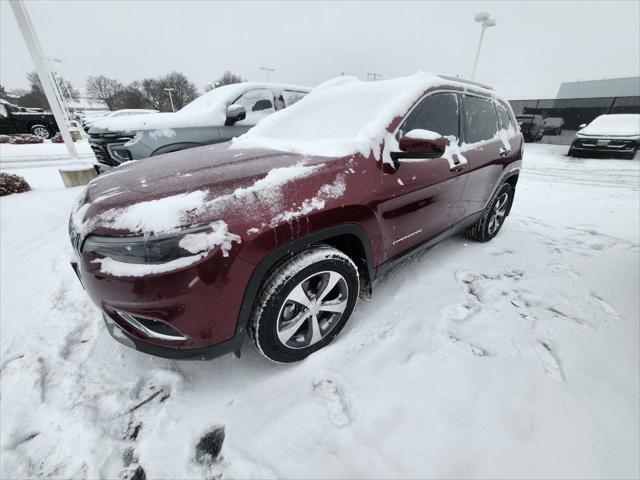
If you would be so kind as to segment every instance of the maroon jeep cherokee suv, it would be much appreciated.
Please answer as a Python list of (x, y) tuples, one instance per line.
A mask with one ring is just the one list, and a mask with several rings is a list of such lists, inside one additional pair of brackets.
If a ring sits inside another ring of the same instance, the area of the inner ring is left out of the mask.
[(370, 83), (343, 77), (322, 84), (300, 102), (269, 117), (234, 142), (186, 150), (124, 165), (92, 181), (78, 200), (70, 218), (70, 234), (76, 257), (73, 267), (92, 301), (102, 310), (108, 329), (117, 340), (141, 351), (169, 358), (211, 358), (230, 352), (239, 353), (246, 332), (264, 355), (275, 362), (296, 362), (328, 344), (343, 328), (360, 297), (369, 297), (374, 281), (396, 262), (461, 230), (477, 241), (487, 241), (496, 236), (511, 208), (521, 164), (523, 139), (508, 103), (488, 87), (457, 79), (422, 73), (408, 77)]

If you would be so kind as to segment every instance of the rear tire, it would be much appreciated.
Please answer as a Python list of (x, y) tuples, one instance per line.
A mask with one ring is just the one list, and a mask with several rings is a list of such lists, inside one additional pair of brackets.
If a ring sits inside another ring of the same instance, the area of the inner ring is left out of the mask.
[(514, 190), (509, 183), (504, 183), (499, 189), (485, 209), (480, 217), (466, 232), (471, 239), (481, 242), (486, 242), (494, 238), (500, 230), (510, 210), (513, 200)]
[(249, 322), (249, 334), (259, 351), (270, 360), (280, 363), (287, 363), (299, 361), (327, 345), (336, 337), (348, 320), (356, 304), (360, 287), (357, 267), (346, 254), (330, 246), (320, 245), (299, 253), (277, 268), (267, 279), (263, 285)]
[(32, 134), (39, 138), (44, 139), (49, 139), (53, 137), (51, 130), (47, 127), (43, 125), (34, 125), (30, 128), (31, 134)]

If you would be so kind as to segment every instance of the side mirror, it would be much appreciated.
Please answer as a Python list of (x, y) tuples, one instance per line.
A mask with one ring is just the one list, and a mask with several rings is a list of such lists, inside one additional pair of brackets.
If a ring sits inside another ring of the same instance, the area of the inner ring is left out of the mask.
[(400, 138), (399, 147), (402, 152), (413, 154), (429, 154), (438, 155), (444, 153), (447, 143), (446, 139), (441, 135), (432, 131), (420, 129), (414, 129), (405, 134)]
[(588, 125), (585, 123), (583, 123), (579, 125), (578, 128), (581, 129), (586, 127)]
[(237, 122), (246, 119), (246, 111), (243, 105), (233, 104), (227, 107), (225, 126), (232, 126)]
[(390, 155), (397, 169), (399, 165), (399, 159), (404, 158), (412, 159), (435, 158), (441, 157), (444, 153), (447, 145), (447, 140), (441, 135), (432, 131), (420, 129), (413, 129), (401, 137), (399, 141), (399, 152), (390, 152)]

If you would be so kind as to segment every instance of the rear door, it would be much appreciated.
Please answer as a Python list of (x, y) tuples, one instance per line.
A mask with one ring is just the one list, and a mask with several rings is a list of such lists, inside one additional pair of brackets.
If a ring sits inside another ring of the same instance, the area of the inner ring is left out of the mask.
[(492, 193), (504, 167), (504, 156), (510, 155), (512, 150), (508, 142), (505, 146), (498, 133), (498, 117), (496, 109), (492, 100), (484, 97), (463, 94), (464, 108), (465, 143), (467, 144), (464, 155), (468, 163), (467, 181), (465, 186), (462, 200), (465, 207), (465, 211), (469, 214), (482, 210)]
[[(397, 170), (387, 171), (382, 175), (382, 195), (384, 199), (378, 206), (386, 258), (392, 257), (447, 230), (449, 226), (464, 215), (460, 203), (465, 181), (464, 165), (453, 167), (446, 157), (418, 159), (399, 159)], [(454, 139), (453, 143), (459, 143), (460, 133), (460, 121), (458, 95), (454, 93), (441, 92), (432, 94), (423, 99), (401, 124), (396, 137), (399, 140), (403, 134), (415, 129), (429, 130)]]

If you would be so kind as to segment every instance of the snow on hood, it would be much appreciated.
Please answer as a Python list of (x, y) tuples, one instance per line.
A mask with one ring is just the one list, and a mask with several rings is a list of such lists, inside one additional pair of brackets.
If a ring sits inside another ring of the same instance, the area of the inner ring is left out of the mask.
[[(321, 84), (304, 98), (292, 106), (266, 118), (248, 132), (234, 140), (231, 148), (264, 148), (320, 156), (342, 157), (358, 153), (365, 155), (373, 152), (376, 158), (380, 156), (379, 148), (393, 119), (406, 113), (427, 89), (441, 85), (450, 85), (454, 82), (429, 73), (420, 72), (410, 76), (375, 82), (365, 82), (353, 77), (339, 77)], [(495, 96), (493, 91), (474, 86), (473, 88)], [(459, 83), (461, 89), (468, 89), (469, 85)]]
[(579, 131), (580, 134), (589, 135), (636, 136), (640, 136), (640, 114), (612, 114), (608, 115), (601, 115), (596, 118), (586, 127)]
[(105, 191), (101, 196), (92, 201), (88, 200), (87, 190), (91, 188), (91, 182), (72, 211), (71, 220), (74, 230), (83, 236), (97, 229), (106, 229), (146, 235), (155, 235), (177, 231), (182, 226), (191, 224), (193, 218), (199, 218), (216, 216), (221, 217), (235, 209), (250, 210), (256, 216), (260, 207), (275, 212), (280, 211), (283, 187), (294, 180), (309, 176), (323, 167), (323, 162), (309, 165), (299, 162), (292, 165), (270, 169), (265, 175), (261, 175), (251, 182), (226, 193), (221, 193), (205, 189), (201, 189), (138, 202), (122, 207), (109, 208), (92, 213), (91, 208), (96, 206), (102, 199), (118, 192)]
[(218, 87), (202, 95), (175, 113), (155, 113), (103, 119), (98, 119), (91, 124), (92, 131), (97, 130), (122, 131), (126, 132), (148, 130), (158, 130), (178, 128), (202, 127), (224, 125), (226, 118), (226, 108), (246, 91), (257, 88), (271, 88), (272, 90), (291, 89), (298, 91), (309, 91), (307, 87), (291, 85), (246, 82)]

